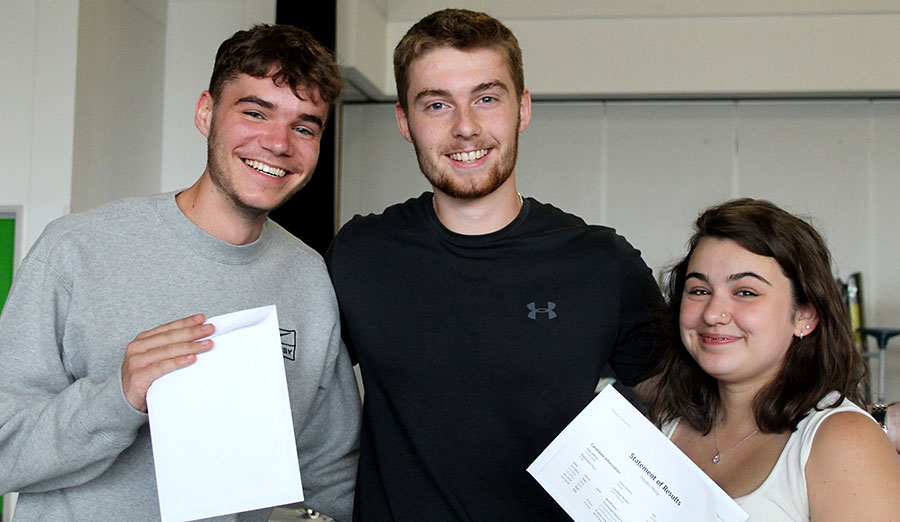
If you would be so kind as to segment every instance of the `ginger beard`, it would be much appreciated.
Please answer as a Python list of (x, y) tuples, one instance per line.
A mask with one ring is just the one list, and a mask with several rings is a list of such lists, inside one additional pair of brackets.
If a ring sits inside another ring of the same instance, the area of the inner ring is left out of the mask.
[[(490, 154), (499, 154), (499, 158), (490, 167), (486, 174), (474, 174), (470, 176), (461, 176), (455, 175), (451, 166), (442, 163), (444, 155), (431, 156), (424, 150), (420, 148), (420, 143), (411, 125), (409, 131), (413, 143), (420, 169), (433, 188), (451, 197), (459, 199), (476, 199), (490, 194), (506, 182), (514, 170), (516, 165), (519, 133), (515, 131), (511, 146), (501, 149), (494, 147), (476, 147), (490, 149)], [(515, 129), (520, 127), (521, 116), (517, 114)]]

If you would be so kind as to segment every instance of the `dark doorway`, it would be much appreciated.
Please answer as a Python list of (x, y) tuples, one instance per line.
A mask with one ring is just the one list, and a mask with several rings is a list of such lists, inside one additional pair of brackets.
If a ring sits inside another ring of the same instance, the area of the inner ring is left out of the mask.
[[(319, 159), (313, 177), (303, 189), (280, 208), (270, 214), (271, 218), (318, 252), (324, 254), (335, 234), (335, 155), (336, 145), (334, 111), (333, 111), (321, 139)], [(276, 8), (276, 23), (300, 27), (310, 32), (326, 47), (334, 53), (336, 46), (336, 0), (319, 0), (312, 2), (293, 0), (278, 0)]]

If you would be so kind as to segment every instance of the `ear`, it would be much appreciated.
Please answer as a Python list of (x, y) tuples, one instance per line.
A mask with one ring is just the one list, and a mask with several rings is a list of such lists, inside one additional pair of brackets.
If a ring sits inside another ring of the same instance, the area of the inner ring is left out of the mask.
[(407, 141), (411, 143), (413, 142), (411, 134), (409, 130), (409, 124), (408, 119), (406, 113), (398, 101), (395, 106), (395, 114), (397, 121), (399, 130), (401, 134)]
[(794, 336), (799, 337), (804, 337), (814, 331), (818, 323), (818, 314), (814, 307), (810, 305), (803, 305), (795, 312), (794, 327)]
[(531, 116), (531, 101), (530, 92), (525, 88), (519, 103), (519, 128), (518, 130), (520, 133), (526, 129), (530, 122)]
[(195, 112), (195, 125), (198, 129), (205, 137), (209, 138), (209, 132), (211, 127), (211, 123), (214, 103), (211, 95), (209, 91), (204, 91), (200, 96), (197, 102)]

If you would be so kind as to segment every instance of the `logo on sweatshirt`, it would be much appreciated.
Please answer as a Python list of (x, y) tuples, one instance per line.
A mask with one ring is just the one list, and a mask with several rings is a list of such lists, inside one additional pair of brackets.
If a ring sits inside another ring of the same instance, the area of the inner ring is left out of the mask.
[(296, 352), (296, 330), (291, 330), (280, 329), (282, 350), (284, 358), (293, 361), (295, 360)]
[(527, 315), (529, 319), (536, 320), (538, 314), (547, 314), (547, 319), (553, 319), (557, 317), (557, 314), (554, 310), (557, 305), (553, 302), (548, 302), (546, 307), (541, 308), (537, 307), (535, 302), (531, 302), (526, 305), (529, 310), (530, 310)]

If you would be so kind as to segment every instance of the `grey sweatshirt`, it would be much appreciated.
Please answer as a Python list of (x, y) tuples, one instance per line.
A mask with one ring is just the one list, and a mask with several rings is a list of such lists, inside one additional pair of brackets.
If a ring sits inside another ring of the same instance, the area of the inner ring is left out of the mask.
[[(180, 212), (171, 193), (150, 197), (121, 200), (92, 211), (63, 217), (48, 226), (20, 266), (0, 319), (0, 493), (20, 491), (15, 520), (159, 520), (159, 512), (147, 416), (131, 407), (122, 393), (121, 366), (126, 345), (141, 331), (198, 312), (211, 316), (276, 303), (305, 497), (309, 505), (340, 520), (351, 520), (360, 415), (359, 395), (349, 359), (340, 341), (339, 316), (331, 283), (320, 256), (272, 221), (267, 222), (258, 241), (238, 247), (205, 234)], [(268, 520), (269, 509), (219, 518), (223, 520)]]

